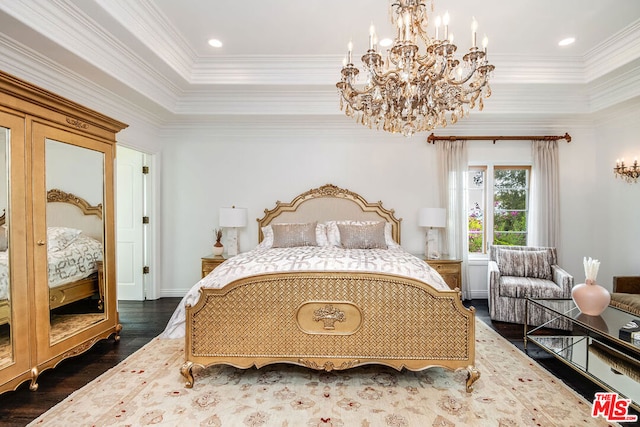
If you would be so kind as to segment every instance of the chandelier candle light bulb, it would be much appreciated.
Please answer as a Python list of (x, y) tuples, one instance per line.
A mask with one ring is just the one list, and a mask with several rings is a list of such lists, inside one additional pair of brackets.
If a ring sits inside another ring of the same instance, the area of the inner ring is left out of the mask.
[(474, 16), (472, 19), (472, 45), (473, 47), (477, 47), (477, 32), (478, 24)]
[(606, 309), (610, 302), (611, 296), (609, 292), (601, 286), (596, 284), (596, 280), (600, 262), (589, 257), (587, 260), (586, 256), (583, 260), (585, 275), (585, 283), (578, 284), (572, 288), (571, 295), (576, 305), (583, 314), (593, 316), (598, 316)]

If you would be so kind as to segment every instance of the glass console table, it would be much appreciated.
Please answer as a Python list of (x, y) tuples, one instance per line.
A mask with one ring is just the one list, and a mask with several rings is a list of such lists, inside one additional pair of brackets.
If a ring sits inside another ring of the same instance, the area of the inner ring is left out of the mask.
[[(526, 351), (527, 341), (532, 341), (540, 347), (607, 390), (618, 394), (632, 400), (632, 405), (636, 410), (640, 410), (640, 342), (621, 339), (618, 332), (629, 322), (636, 320), (640, 325), (640, 317), (610, 306), (599, 316), (590, 316), (581, 313), (572, 299), (535, 299), (527, 298), (527, 311), (534, 308), (548, 313), (548, 322), (530, 330), (525, 323), (524, 330), (524, 347)], [(553, 329), (551, 336), (547, 325), (560, 321), (567, 326), (567, 330)]]

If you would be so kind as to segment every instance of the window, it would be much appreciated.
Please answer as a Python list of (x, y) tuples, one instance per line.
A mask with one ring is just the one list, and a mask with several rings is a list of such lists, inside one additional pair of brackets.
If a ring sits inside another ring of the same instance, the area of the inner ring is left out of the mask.
[(469, 209), (468, 222), (468, 253), (486, 253), (485, 232), (485, 204), (486, 198), (485, 194), (486, 172), (487, 167), (470, 167), (468, 175), (469, 181), (467, 186), (468, 192), (468, 204)]
[(526, 245), (527, 239), (527, 228), (530, 168), (526, 166), (492, 166), (473, 166), (469, 168), (467, 188), (469, 209), (468, 218), (468, 251), (472, 254), (485, 254), (489, 245)]

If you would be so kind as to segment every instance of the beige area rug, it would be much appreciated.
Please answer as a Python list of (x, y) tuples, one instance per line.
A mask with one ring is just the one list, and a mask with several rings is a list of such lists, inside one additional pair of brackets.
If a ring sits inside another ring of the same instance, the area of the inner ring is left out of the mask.
[(465, 392), (466, 371), (455, 373), (438, 368), (416, 373), (375, 366), (330, 373), (288, 365), (278, 365), (257, 369), (242, 370), (220, 366), (197, 372), (194, 389), (184, 388), (179, 369), (183, 362), (183, 340), (155, 339), (121, 363), (72, 395), (29, 425), (39, 426), (138, 426), (155, 425), (178, 426), (304, 426), (308, 427), (343, 426), (421, 426), (604, 426), (609, 424), (601, 418), (595, 419), (590, 416), (591, 405), (508, 342), (481, 322), (477, 321), (477, 366), (482, 374), (471, 394)]

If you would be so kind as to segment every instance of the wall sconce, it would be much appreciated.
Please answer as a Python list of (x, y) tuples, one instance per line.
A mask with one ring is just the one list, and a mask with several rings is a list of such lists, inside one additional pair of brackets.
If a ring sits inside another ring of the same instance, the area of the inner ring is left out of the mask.
[(629, 183), (636, 182), (640, 176), (640, 169), (637, 158), (635, 158), (632, 166), (626, 166), (624, 163), (624, 159), (620, 159), (616, 160), (616, 166), (613, 170), (616, 177), (620, 177), (625, 180)]
[(239, 247), (237, 236), (237, 227), (245, 227), (247, 224), (247, 208), (237, 208), (233, 206), (231, 207), (224, 207), (219, 209), (219, 223), (220, 227), (229, 228), (227, 236), (227, 254), (230, 256), (238, 255)]
[(438, 238), (438, 230), (434, 230), (434, 228), (444, 228), (446, 225), (446, 209), (442, 208), (421, 208), (419, 211), (418, 225), (422, 227), (429, 227), (426, 234), (425, 255), (427, 259), (439, 259), (440, 257)]

